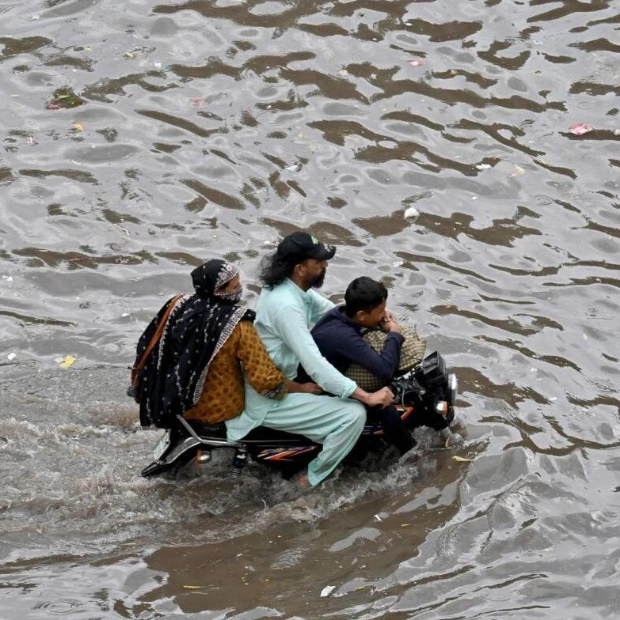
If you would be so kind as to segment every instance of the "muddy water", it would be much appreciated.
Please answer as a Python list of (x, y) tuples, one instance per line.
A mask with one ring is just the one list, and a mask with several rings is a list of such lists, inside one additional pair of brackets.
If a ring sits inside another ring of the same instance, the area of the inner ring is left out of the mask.
[[(0, 0), (0, 293), (0, 618), (194, 618), (205, 619), (308, 618), (616, 618), (618, 605), (620, 450), (617, 343), (620, 263), (618, 6), (610, 0), (549, 2), (467, 1), (199, 1), (183, 3)], [(346, 470), (306, 496), (255, 466), (234, 482), (224, 458), (175, 482), (140, 479), (157, 433), (138, 429), (135, 407), (123, 396), (135, 340), (166, 297), (190, 287), (188, 271), (207, 257), (224, 255), (240, 264), (254, 304), (258, 261), (282, 235), (300, 227), (338, 246), (323, 292), (337, 301), (349, 280), (362, 273), (384, 279), (390, 289), (390, 306), (404, 320), (414, 322), (460, 377), (459, 428), (467, 442), (458, 452), (435, 450), (432, 436), (421, 433), (419, 456), (364, 475)]]

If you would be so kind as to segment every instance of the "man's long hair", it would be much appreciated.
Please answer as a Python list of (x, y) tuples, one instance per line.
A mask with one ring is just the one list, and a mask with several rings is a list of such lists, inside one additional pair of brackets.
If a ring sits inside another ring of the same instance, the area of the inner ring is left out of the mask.
[(292, 274), (295, 267), (295, 263), (288, 262), (277, 256), (277, 252), (267, 256), (261, 260), (259, 270), (259, 279), (266, 288), (272, 289), (281, 283)]

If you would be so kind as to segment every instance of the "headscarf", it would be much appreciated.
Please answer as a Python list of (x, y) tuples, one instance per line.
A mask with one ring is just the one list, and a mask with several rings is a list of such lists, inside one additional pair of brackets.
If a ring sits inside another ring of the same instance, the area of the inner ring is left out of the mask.
[(230, 262), (219, 259), (211, 259), (190, 273), (196, 292), (188, 298), (171, 327), (169, 335), (174, 357), (173, 371), (166, 377), (166, 387), (164, 397), (164, 406), (166, 410), (182, 413), (196, 404), (201, 396), (210, 363), (230, 336), (236, 326), (245, 314), (245, 309), (235, 304), (241, 299), (242, 287), (230, 293), (219, 293), (219, 289), (224, 286), (238, 274), (238, 268)]

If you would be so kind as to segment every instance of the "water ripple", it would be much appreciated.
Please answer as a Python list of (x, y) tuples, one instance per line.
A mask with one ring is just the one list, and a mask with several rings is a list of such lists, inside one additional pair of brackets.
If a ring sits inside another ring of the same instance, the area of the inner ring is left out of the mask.
[[(615, 326), (620, 308), (617, 8), (610, 0), (556, 2), (355, 0), (351, 2), (199, 0), (109, 6), (90, 0), (48, 1), (43, 4), (0, 2), (3, 124), (0, 134), (0, 397), (2, 557), (13, 562), (3, 570), (6, 597), (0, 615), (13, 619), (39, 614), (74, 616), (209, 615), (313, 617), (556, 617), (559, 609), (594, 620), (609, 618), (616, 596), (619, 446)], [(209, 256), (224, 256), (241, 264), (250, 307), (256, 303), (258, 261), (285, 234), (302, 228), (339, 247), (322, 292), (339, 302), (349, 281), (363, 273), (387, 283), (390, 308), (404, 321), (411, 321), (460, 376), (458, 427), (466, 442), (457, 453), (436, 448), (431, 434), (418, 433), (419, 457), (364, 476), (346, 471), (316, 494), (302, 499), (281, 482), (253, 468), (237, 485), (230, 482), (227, 462), (215, 462), (209, 476), (151, 483), (138, 479), (156, 433), (137, 431), (135, 406), (123, 397), (137, 337), (165, 298), (191, 288), (189, 271)], [(76, 360), (70, 369), (58, 365), (69, 354)]]

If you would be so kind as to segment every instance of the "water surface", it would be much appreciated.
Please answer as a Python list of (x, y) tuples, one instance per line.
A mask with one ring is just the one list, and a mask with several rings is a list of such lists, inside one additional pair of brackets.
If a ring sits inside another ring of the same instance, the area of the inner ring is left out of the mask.
[[(466, 618), (615, 619), (618, 605), (620, 451), (617, 328), (620, 262), (618, 9), (610, 0), (548, 2), (351, 0), (132, 2), (119, 4), (104, 0), (0, 1), (0, 329), (0, 618), (163, 618), (232, 619), (333, 617), (428, 620)], [(139, 429), (136, 408), (124, 395), (137, 337), (168, 296), (190, 289), (189, 271), (208, 257), (223, 256), (240, 264), (254, 306), (258, 260), (286, 233), (302, 228), (339, 247), (322, 291), (337, 302), (350, 279), (363, 273), (384, 280), (390, 291), (389, 306), (404, 321), (413, 322), (460, 376), (459, 427), (467, 442), (457, 453), (435, 449), (432, 436), (421, 432), (418, 456), (366, 474), (345, 470), (306, 497), (259, 467), (249, 467), (239, 481), (230, 479), (228, 459), (219, 458), (199, 475), (188, 470), (177, 482), (139, 478), (158, 433)], [(583, 136), (570, 131), (578, 123), (591, 126)]]

